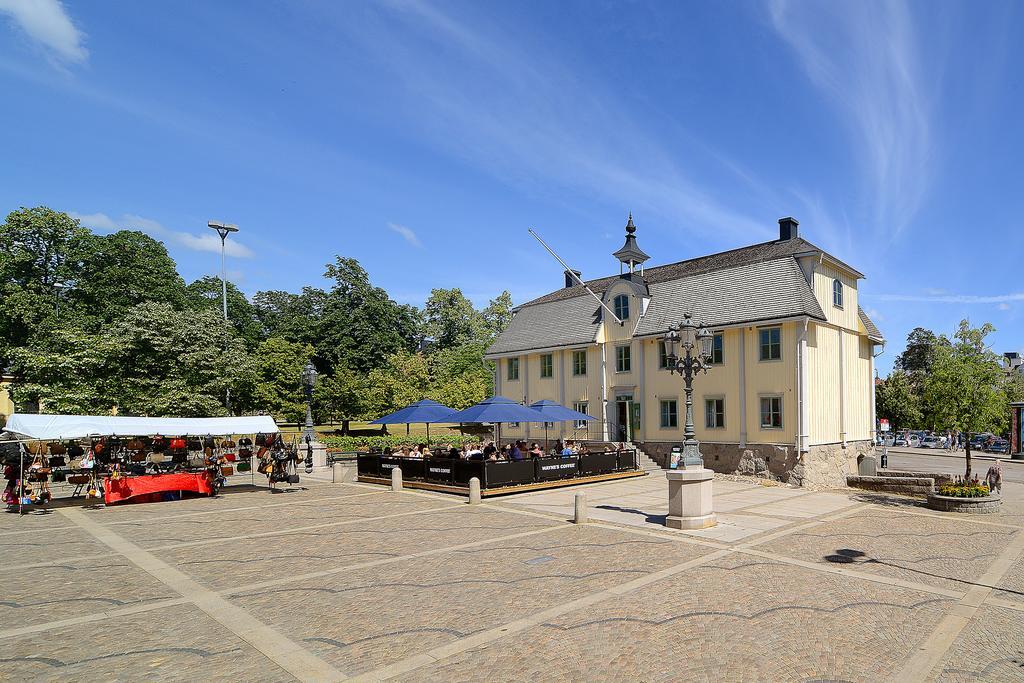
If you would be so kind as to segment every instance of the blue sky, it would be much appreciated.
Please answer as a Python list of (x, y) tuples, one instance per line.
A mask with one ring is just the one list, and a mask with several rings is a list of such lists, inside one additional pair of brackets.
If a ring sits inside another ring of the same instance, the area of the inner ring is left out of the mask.
[(338, 254), (356, 257), (397, 300), (421, 305), (433, 287), (459, 287), (479, 305), (508, 288), (518, 303), (560, 286), (562, 270), (526, 233), (531, 226), (588, 278), (618, 272), (610, 253), (621, 245), (627, 211), (634, 213), (639, 243), (657, 265), (774, 238), (779, 216), (797, 216), (803, 236), (865, 272), (861, 301), (890, 341), (878, 365), (884, 374), (915, 325), (950, 333), (962, 317), (995, 324), (994, 350), (1024, 348), (1024, 286), (1020, 274), (1024, 194), (1019, 162), (1024, 146), (1023, 44), (1024, 6), (1019, 3), (777, 2), (754, 3), (638, 2), (183, 2), (105, 3), (65, 0), (0, 0), (0, 118), (4, 155), (0, 210), (43, 204), (73, 213), (95, 229), (140, 228), (165, 241), (187, 279), (219, 271), (216, 236), (204, 226), (211, 218), (239, 224), (227, 268), (245, 292), (322, 284), (323, 265)]

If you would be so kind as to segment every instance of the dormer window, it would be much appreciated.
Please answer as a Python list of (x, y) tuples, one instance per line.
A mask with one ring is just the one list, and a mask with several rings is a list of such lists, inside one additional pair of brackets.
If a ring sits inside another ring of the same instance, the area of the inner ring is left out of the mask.
[(838, 279), (833, 279), (833, 305), (839, 308), (843, 308), (843, 283)]
[(620, 294), (615, 297), (613, 301), (613, 308), (615, 316), (620, 320), (625, 322), (629, 317), (629, 296), (625, 294)]

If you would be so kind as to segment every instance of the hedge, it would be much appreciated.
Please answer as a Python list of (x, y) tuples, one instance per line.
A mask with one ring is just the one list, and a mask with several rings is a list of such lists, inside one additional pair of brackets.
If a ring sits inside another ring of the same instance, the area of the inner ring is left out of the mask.
[(318, 439), (332, 450), (349, 451), (364, 450), (370, 448), (400, 447), (406, 445), (410, 446), (425, 443), (435, 447), (440, 447), (448, 445), (461, 446), (468, 444), (480, 443), (486, 440), (480, 437), (471, 435), (454, 435), (432, 436), (427, 440), (425, 436), (409, 436), (399, 435), (377, 436), (335, 436), (321, 435)]

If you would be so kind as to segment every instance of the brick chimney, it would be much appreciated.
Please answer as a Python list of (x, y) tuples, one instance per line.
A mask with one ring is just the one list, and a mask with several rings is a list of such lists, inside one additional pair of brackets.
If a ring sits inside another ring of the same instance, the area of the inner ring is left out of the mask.
[(799, 223), (794, 217), (785, 217), (778, 220), (780, 228), (779, 241), (785, 241), (799, 237), (799, 231), (798, 229)]

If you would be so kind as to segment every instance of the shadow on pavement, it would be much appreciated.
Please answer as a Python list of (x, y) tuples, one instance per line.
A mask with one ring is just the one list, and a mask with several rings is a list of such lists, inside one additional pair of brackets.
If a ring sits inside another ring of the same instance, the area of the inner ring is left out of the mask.
[(982, 587), (1023, 596), (1024, 592), (1010, 589), (1005, 587), (995, 586), (929, 572), (905, 566), (884, 560), (870, 557), (866, 552), (854, 549), (843, 548), (836, 550), (834, 554), (824, 556), (823, 559), (827, 562), (839, 564), (877, 564), (900, 569), (935, 578), (939, 578), (969, 585)]

